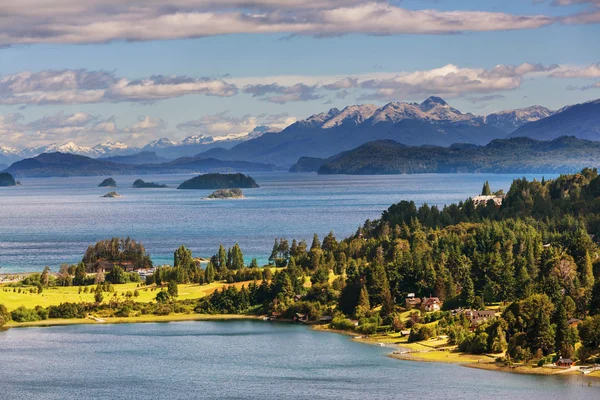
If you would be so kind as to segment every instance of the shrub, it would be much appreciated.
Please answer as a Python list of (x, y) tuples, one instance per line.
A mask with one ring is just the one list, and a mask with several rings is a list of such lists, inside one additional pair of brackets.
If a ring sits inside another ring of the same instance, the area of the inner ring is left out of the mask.
[(355, 328), (355, 324), (350, 320), (346, 318), (339, 316), (341, 317), (336, 317), (331, 321), (330, 326), (330, 327), (334, 329), (345, 330), (354, 330)]
[(36, 311), (32, 309), (28, 309), (23, 306), (21, 306), (15, 310), (11, 312), (12, 319), (16, 322), (28, 322), (39, 321), (40, 317)]
[(409, 342), (413, 342), (426, 340), (430, 338), (435, 335), (434, 329), (426, 325), (418, 324), (414, 324), (411, 329), (410, 334), (408, 340)]

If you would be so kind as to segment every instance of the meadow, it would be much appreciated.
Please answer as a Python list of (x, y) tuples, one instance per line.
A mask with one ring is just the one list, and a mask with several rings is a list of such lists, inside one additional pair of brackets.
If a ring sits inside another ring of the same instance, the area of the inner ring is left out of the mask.
[[(88, 293), (80, 292), (80, 286), (56, 287), (45, 288), (39, 295), (36, 288), (22, 287), (12, 287), (5, 285), (0, 285), (0, 304), (4, 304), (10, 312), (19, 307), (33, 308), (37, 306), (46, 307), (68, 302), (73, 303), (94, 303), (94, 286), (88, 286)], [(104, 303), (108, 303), (114, 298), (121, 300), (128, 299), (127, 294), (133, 295), (137, 289), (138, 296), (130, 298), (137, 302), (147, 303), (155, 300), (156, 296), (160, 289), (155, 286), (141, 286), (137, 283), (113, 284), (114, 292), (104, 293)], [(249, 282), (242, 282), (231, 284), (217, 282), (205, 285), (191, 284), (178, 284), (179, 300), (199, 299), (213, 293), (215, 289), (219, 289), (224, 286), (234, 285), (239, 289), (244, 285), (248, 286)]]

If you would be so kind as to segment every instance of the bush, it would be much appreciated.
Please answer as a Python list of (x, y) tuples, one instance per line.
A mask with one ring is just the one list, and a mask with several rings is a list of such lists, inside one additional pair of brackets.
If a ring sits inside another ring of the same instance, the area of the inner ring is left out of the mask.
[(20, 307), (13, 311), (11, 313), (12, 320), (19, 323), (24, 322), (31, 322), (38, 321), (41, 319), (37, 312), (32, 309), (28, 309), (21, 305)]
[(331, 328), (341, 330), (349, 330), (351, 331), (355, 329), (355, 323), (350, 320), (346, 318), (342, 317), (336, 317), (331, 321), (330, 326)]
[(413, 342), (427, 340), (435, 335), (434, 329), (426, 325), (416, 324), (412, 326), (408, 340), (409, 342)]

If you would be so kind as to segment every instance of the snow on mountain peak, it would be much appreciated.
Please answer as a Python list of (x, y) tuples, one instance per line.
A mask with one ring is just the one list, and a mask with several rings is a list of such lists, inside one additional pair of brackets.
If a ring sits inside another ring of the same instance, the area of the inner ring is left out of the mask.
[(377, 106), (370, 104), (366, 104), (364, 105), (357, 105), (345, 107), (341, 112), (339, 112), (334, 116), (326, 121), (322, 126), (323, 129), (326, 129), (343, 124), (345, 122), (349, 121), (353, 121), (357, 125), (362, 123), (366, 120), (370, 118), (377, 110)]

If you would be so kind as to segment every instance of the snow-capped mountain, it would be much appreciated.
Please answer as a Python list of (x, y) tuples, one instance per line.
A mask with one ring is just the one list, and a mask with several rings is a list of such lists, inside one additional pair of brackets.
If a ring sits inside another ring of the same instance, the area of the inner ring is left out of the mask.
[(21, 150), (12, 147), (6, 146), (0, 146), (0, 164), (9, 165), (14, 162), (22, 159)]
[(346, 123), (350, 122), (356, 125), (363, 123), (366, 119), (370, 118), (378, 109), (378, 107), (374, 105), (370, 104), (364, 105), (355, 105), (346, 107), (340, 112), (323, 123), (322, 128), (326, 129)]
[(106, 143), (101, 143), (92, 147), (92, 150), (98, 154), (98, 156), (112, 156), (132, 154), (140, 150), (134, 147), (130, 147), (126, 144), (121, 142), (104, 142)]
[[(379, 107), (369, 104), (347, 106), (341, 110), (333, 108), (328, 111), (312, 115), (289, 126), (277, 135), (266, 134), (258, 138), (246, 141), (227, 151), (222, 150), (207, 152), (201, 156), (230, 160), (256, 160), (282, 165), (291, 165), (301, 157), (328, 157), (357, 147), (367, 142), (377, 140), (393, 140), (408, 146), (432, 145), (437, 146), (448, 146), (458, 143), (468, 143), (476, 145), (484, 145), (495, 139), (505, 138), (509, 132), (486, 122), (486, 117), (460, 111), (452, 107), (440, 97), (432, 96), (420, 103), (392, 102)], [(546, 117), (549, 113), (541, 107), (532, 107), (527, 110), (513, 110), (506, 113), (505, 119), (512, 119), (513, 125), (517, 127), (529, 121)], [(499, 122), (501, 116), (492, 116), (488, 120)]]
[(357, 125), (367, 122), (373, 125), (384, 122), (391, 123), (397, 123), (404, 120), (420, 120), (432, 122), (438, 121), (443, 122), (467, 122), (475, 124), (482, 124), (483, 118), (469, 113), (465, 114), (456, 109), (451, 107), (442, 99), (438, 97), (433, 96), (420, 103), (392, 102), (387, 104), (380, 108), (371, 104), (357, 105), (349, 106), (340, 111), (336, 108), (331, 109), (326, 113), (317, 114), (310, 117), (303, 121), (303, 125), (310, 126), (318, 125), (325, 129), (336, 127), (343, 124), (350, 123)]
[(541, 106), (533, 106), (525, 108), (503, 111), (491, 114), (485, 117), (485, 123), (509, 133), (514, 131), (527, 123), (536, 121), (553, 115), (555, 112)]
[(152, 141), (142, 148), (142, 150), (146, 151), (148, 150), (163, 149), (175, 146), (177, 145), (177, 142), (171, 141), (170, 139), (166, 138), (161, 138), (156, 140)]

